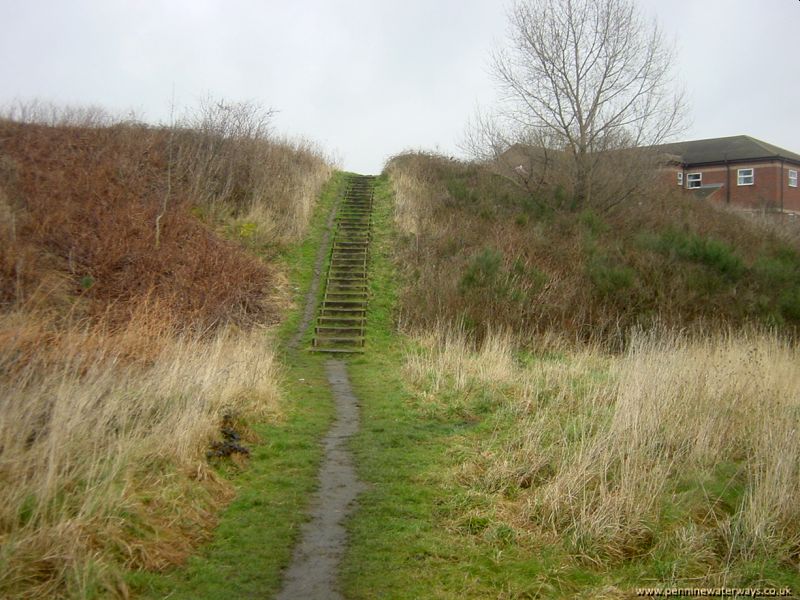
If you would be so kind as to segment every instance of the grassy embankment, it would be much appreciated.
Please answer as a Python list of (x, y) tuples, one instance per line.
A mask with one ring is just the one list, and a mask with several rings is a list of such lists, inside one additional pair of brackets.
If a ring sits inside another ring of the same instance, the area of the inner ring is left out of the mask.
[[(607, 213), (587, 207), (580, 212), (548, 211), (545, 204), (485, 167), (422, 154), (407, 154), (393, 159), (387, 166), (397, 189), (398, 258), (405, 284), (401, 291), (401, 307), (407, 324), (431, 328), (441, 321), (463, 321), (468, 330), (482, 336), (489, 328), (508, 328), (536, 338), (551, 336), (567, 341), (594, 341), (620, 349), (634, 326), (688, 328), (704, 333), (755, 324), (796, 336), (800, 322), (800, 235), (790, 240), (737, 214), (715, 208), (715, 204), (686, 197), (671, 188), (657, 188)], [(558, 189), (538, 194), (564, 194)]]
[[(718, 329), (746, 320), (773, 324), (792, 334), (797, 254), (791, 246), (732, 222), (744, 243), (735, 250), (726, 227), (683, 204), (659, 217), (635, 212), (621, 222), (585, 212), (577, 219), (535, 213), (511, 194), (476, 193), (475, 172), (458, 167), (451, 182), (413, 175), (408, 189), (395, 171), (396, 206), (386, 180), (379, 181), (367, 355), (350, 360), (351, 378), (362, 402), (363, 430), (355, 443), (362, 476), (371, 485), (351, 526), (352, 540), (343, 579), (351, 597), (625, 597), (633, 585), (784, 584), (798, 589), (798, 466), (796, 350), (772, 337), (747, 333), (689, 338), (627, 335), (631, 323), (712, 324)], [(273, 346), (253, 324), (278, 316), (289, 301), (280, 255), (298, 283), (297, 305), (310, 279), (316, 244), (333, 191), (330, 187), (304, 244), (285, 254), (293, 242), (274, 243), (276, 231), (288, 231), (298, 214), (255, 206), (246, 191), (275, 178), (246, 179), (263, 157), (255, 140), (245, 161), (219, 161), (217, 138), (137, 128), (27, 128), (4, 122), (3, 171), (3, 291), (3, 365), (17, 377), (3, 379), (2, 466), (3, 489), (1, 591), (19, 596), (123, 596), (129, 588), (158, 597), (230, 597), (275, 591), (316, 476), (320, 439), (332, 415), (320, 357), (288, 352), (277, 374)], [(228, 413), (252, 450), (248, 468), (209, 468), (204, 453)], [(158, 577), (135, 571), (179, 565), (208, 534), (235, 491), (212, 540), (183, 568)], [(217, 201), (192, 202), (191, 190), (215, 189)], [(298, 321), (297, 310), (277, 336), (285, 341)], [(398, 323), (413, 325), (416, 333), (398, 334)], [(187, 151), (172, 155), (182, 134)], [(625, 237), (611, 233), (611, 227), (628, 226)], [(594, 338), (596, 345), (563, 343)], [(162, 210), (164, 229), (152, 227)], [(647, 270), (653, 261), (666, 273)], [(464, 320), (467, 334), (452, 324)]]
[(284, 256), (285, 268), (294, 287), (294, 308), (281, 325), (277, 337), (280, 347), (280, 388), (282, 415), (280, 420), (255, 424), (253, 428), (258, 437), (246, 468), (232, 479), (237, 496), (222, 514), (213, 538), (185, 567), (163, 575), (137, 574), (132, 579), (136, 591), (145, 597), (198, 598), (262, 597), (278, 591), (282, 568), (288, 564), (308, 502), (316, 481), (321, 451), (319, 441), (329, 426), (333, 415), (331, 392), (324, 373), (324, 356), (307, 353), (313, 328), (308, 329), (297, 350), (286, 349), (286, 342), (296, 331), (312, 277), (316, 253), (331, 206), (341, 192), (344, 173), (336, 173), (323, 192), (308, 234), (303, 242)]
[(486, 332), (481, 343), (451, 324), (400, 336), (396, 327), (410, 290), (399, 286), (394, 258), (405, 258), (402, 224), (396, 232), (388, 184), (381, 182), (377, 209), (368, 354), (351, 361), (351, 377), (362, 404), (362, 431), (355, 444), (362, 477), (370, 486), (351, 525), (352, 544), (343, 573), (350, 598), (631, 597), (634, 587), (787, 586), (799, 590), (800, 515), (794, 501), (800, 488), (800, 442), (796, 427), (800, 385), (797, 349), (769, 335), (740, 332), (687, 338), (676, 334), (632, 334), (623, 354), (609, 354), (601, 345), (556, 344), (552, 339), (539, 349), (530, 346), (528, 337)]
[(258, 439), (257, 423), (279, 423), (285, 418), (272, 337), (266, 329), (285, 309), (290, 297), (278, 256), (304, 235), (320, 187), (331, 171), (323, 156), (309, 146), (274, 139), (258, 113), (247, 106), (218, 104), (172, 129), (116, 122), (97, 112), (81, 113), (79, 119), (35, 115), (31, 123), (0, 122), (0, 234), (1, 238), (0, 399), (0, 595), (7, 597), (102, 597), (127, 595), (126, 573), (137, 569), (162, 569), (181, 563), (214, 528), (219, 510), (233, 497), (233, 485), (205, 457), (213, 442), (221, 445), (223, 423), (249, 446)]

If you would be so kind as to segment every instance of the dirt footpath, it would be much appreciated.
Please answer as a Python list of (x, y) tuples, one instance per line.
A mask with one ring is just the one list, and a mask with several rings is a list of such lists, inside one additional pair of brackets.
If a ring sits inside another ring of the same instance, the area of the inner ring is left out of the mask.
[(310, 509), (310, 521), (302, 525), (300, 541), (295, 549), (292, 561), (285, 574), (283, 589), (276, 598), (280, 600), (306, 600), (343, 598), (338, 587), (338, 569), (347, 545), (347, 534), (343, 522), (356, 509), (355, 499), (365, 487), (357, 478), (352, 455), (347, 446), (348, 439), (358, 431), (359, 423), (358, 401), (351, 388), (344, 361), (328, 360), (325, 365), (327, 379), (332, 388), (336, 407), (336, 420), (323, 441), (324, 455), (319, 476), (318, 490), (311, 502)]

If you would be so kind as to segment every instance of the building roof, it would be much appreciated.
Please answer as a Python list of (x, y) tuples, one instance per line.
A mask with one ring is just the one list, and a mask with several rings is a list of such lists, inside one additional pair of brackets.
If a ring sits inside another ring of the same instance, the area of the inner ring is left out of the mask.
[(772, 159), (782, 159), (794, 162), (800, 163), (800, 154), (795, 153), (746, 135), (734, 136), (664, 144), (654, 147), (660, 151), (669, 155), (680, 157), (680, 161), (687, 165), (713, 163), (728, 161), (742, 161)]

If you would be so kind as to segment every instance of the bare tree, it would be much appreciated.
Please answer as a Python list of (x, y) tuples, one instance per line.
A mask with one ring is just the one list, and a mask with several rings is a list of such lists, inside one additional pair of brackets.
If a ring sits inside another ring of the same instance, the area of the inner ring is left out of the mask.
[[(576, 206), (590, 202), (604, 162), (631, 161), (631, 152), (620, 154), (620, 150), (657, 144), (676, 131), (682, 119), (684, 105), (681, 93), (674, 92), (671, 79), (672, 51), (665, 43), (657, 24), (644, 21), (633, 0), (518, 0), (509, 13), (510, 31), (508, 46), (494, 54), (491, 68), (502, 90), (498, 115), (508, 133), (500, 139), (539, 140), (564, 153), (570, 166), (570, 181)], [(502, 130), (483, 126), (482, 132)], [(483, 137), (498, 139), (495, 133)]]

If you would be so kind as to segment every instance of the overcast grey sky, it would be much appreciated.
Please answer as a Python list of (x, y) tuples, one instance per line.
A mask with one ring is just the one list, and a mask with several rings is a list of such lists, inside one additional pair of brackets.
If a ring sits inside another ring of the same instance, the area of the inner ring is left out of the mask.
[[(506, 29), (506, 0), (263, 0), (0, 0), (4, 27), (0, 42), (0, 104), (34, 98), (68, 104), (98, 104), (116, 112), (132, 109), (147, 121), (168, 121), (173, 85), (177, 107), (192, 107), (202, 95), (257, 102), (279, 110), (275, 125), (281, 133), (308, 137), (339, 156), (346, 169), (377, 174), (388, 157), (407, 148), (427, 148), (457, 154), (456, 145), (477, 103), (490, 103), (494, 94), (487, 67), (490, 49), (503, 41)], [(746, 133), (800, 153), (800, 79), (797, 74), (799, 0), (640, 0), (644, 14), (657, 17), (669, 39), (677, 44), (676, 72), (688, 91), (691, 125), (686, 140)]]

